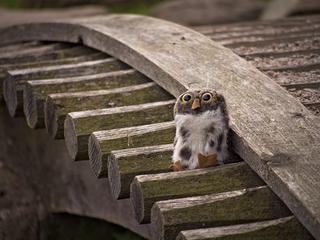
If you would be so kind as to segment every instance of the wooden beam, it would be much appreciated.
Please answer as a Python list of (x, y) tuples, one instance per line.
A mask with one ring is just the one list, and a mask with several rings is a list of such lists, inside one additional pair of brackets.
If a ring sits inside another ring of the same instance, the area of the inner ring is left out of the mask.
[[(115, 57), (130, 65), (156, 82), (176, 97), (187, 89), (204, 88), (214, 88), (225, 96), (228, 105), (232, 128), (235, 133), (231, 139), (237, 152), (268, 184), (282, 199), (299, 219), (316, 238), (320, 240), (320, 174), (320, 164), (318, 160), (320, 153), (320, 124), (316, 117), (278, 85), (252, 65), (232, 52), (199, 33), (176, 24), (148, 17), (129, 15), (107, 15), (109, 16), (64, 21), (48, 23), (23, 25), (0, 30), (1, 39), (0, 43), (10, 43), (26, 40), (49, 40), (75, 42), (81, 42), (85, 45), (98, 49)], [(301, 42), (300, 46), (307, 43)]]
[(33, 80), (25, 82), (24, 97), (24, 113), (26, 117), (28, 125), (32, 128), (41, 128), (45, 127), (44, 122), (44, 105), (47, 95), (55, 93), (72, 92), (89, 91), (93, 90), (117, 88), (132, 85), (150, 82), (150, 80), (143, 75), (132, 69), (124, 70), (111, 72), (66, 78), (59, 78), (39, 80)]
[(69, 113), (66, 118), (64, 125), (64, 135), (68, 152), (73, 160), (89, 160), (88, 151), (88, 140), (91, 133), (96, 131), (109, 130), (115, 128), (121, 128), (169, 121), (173, 121), (173, 107), (175, 100), (168, 100), (170, 101), (165, 101), (134, 105), (121, 107), (117, 107), (105, 109), (91, 110), (86, 111)]
[(130, 185), (133, 180), (135, 176), (143, 174), (151, 174), (167, 172), (171, 171), (168, 166), (172, 163), (171, 158), (173, 151), (173, 144), (167, 144), (165, 145), (160, 145), (126, 149), (111, 151), (108, 163), (108, 178), (113, 195), (115, 199), (119, 199), (128, 198), (130, 195)]
[(60, 139), (64, 137), (64, 123), (67, 113), (95, 109), (100, 109), (147, 103), (152, 102), (163, 101), (172, 99), (172, 96), (165, 91), (163, 89), (153, 82), (119, 88), (102, 90), (68, 93), (63, 93), (51, 94), (47, 97), (44, 109), (45, 115), (45, 122), (46, 128), (51, 137), (55, 139)]
[(206, 240), (210, 239), (229, 240), (245, 240), (249, 239), (270, 240), (275, 239), (308, 240), (312, 240), (313, 238), (303, 226), (299, 222), (294, 216), (290, 216), (283, 218), (259, 222), (244, 224), (222, 227), (211, 228), (207, 228), (192, 230), (188, 230), (180, 232), (176, 240)]
[(50, 79), (53, 77), (67, 77), (94, 74), (104, 72), (111, 72), (111, 71), (127, 69), (130, 68), (125, 64), (112, 58), (107, 58), (98, 60), (83, 62), (72, 64), (68, 64), (55, 66), (39, 67), (39, 68), (16, 70), (8, 71), (8, 75), (3, 84), (3, 88), (4, 98), (6, 102), (10, 115), (14, 117), (17, 116), (21, 116), (23, 112), (23, 91), (26, 81), (30, 80), (41, 79)]
[(265, 184), (251, 169), (246, 163), (242, 162), (242, 163), (229, 164), (218, 167), (180, 172), (174, 172), (159, 174), (153, 174), (137, 176), (132, 183), (130, 195), (136, 219), (141, 223), (146, 223), (150, 222), (151, 209), (154, 203), (158, 201), (210, 194), (226, 192), (247, 188), (261, 186)]
[(203, 196), (185, 198), (156, 202), (152, 208), (151, 218), (152, 220), (151, 226), (152, 230), (152, 239), (171, 240), (176, 238), (180, 231), (193, 229), (233, 225), (275, 219), (292, 215), (287, 208), (267, 186), (261, 187), (253, 188)]
[(164, 122), (152, 124), (125, 128), (115, 129), (104, 131), (93, 132), (89, 139), (88, 149), (90, 162), (91, 167), (96, 176), (100, 178), (108, 176), (108, 163), (111, 151), (116, 150), (139, 147), (150, 146), (160, 144), (168, 144), (173, 143), (175, 132), (175, 122)]

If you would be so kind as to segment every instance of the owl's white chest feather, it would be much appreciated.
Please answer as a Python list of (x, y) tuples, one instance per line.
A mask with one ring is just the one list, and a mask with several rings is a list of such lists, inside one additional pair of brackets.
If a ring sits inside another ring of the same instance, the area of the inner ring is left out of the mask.
[[(177, 126), (176, 135), (176, 140), (174, 152), (173, 157), (173, 161), (177, 161), (181, 159), (181, 154), (180, 156), (181, 149), (187, 146), (191, 151), (191, 156), (188, 163), (189, 169), (193, 169), (197, 167), (198, 163), (198, 154), (207, 155), (216, 154), (216, 146), (210, 146), (209, 141), (217, 142), (220, 134), (225, 134), (224, 132), (226, 128), (220, 108), (216, 109), (218, 110), (208, 111), (198, 115), (186, 114), (178, 114), (175, 116), (176, 128)], [(188, 136), (186, 137), (181, 136), (181, 128), (188, 130)], [(210, 127), (214, 127), (214, 132), (209, 134), (208, 130)]]

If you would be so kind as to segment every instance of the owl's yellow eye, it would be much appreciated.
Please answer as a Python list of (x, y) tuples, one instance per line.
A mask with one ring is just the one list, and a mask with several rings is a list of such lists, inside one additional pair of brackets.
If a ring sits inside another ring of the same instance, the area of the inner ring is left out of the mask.
[(207, 102), (211, 102), (213, 98), (213, 95), (210, 93), (204, 93), (202, 96), (202, 101)]
[(192, 98), (193, 97), (189, 94), (188, 93), (184, 94), (181, 98), (181, 100), (184, 104), (185, 103), (189, 102)]

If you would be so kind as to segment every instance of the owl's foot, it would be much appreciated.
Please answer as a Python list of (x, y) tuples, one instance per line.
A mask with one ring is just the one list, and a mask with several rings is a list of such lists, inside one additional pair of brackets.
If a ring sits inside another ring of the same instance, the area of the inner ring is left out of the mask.
[(182, 171), (186, 169), (182, 166), (180, 161), (177, 161), (175, 162), (169, 166), (169, 170), (170, 169), (174, 171)]
[(199, 153), (198, 156), (199, 169), (200, 168), (205, 168), (219, 165), (218, 161), (217, 160), (217, 155), (215, 154), (210, 155), (206, 156), (203, 155)]

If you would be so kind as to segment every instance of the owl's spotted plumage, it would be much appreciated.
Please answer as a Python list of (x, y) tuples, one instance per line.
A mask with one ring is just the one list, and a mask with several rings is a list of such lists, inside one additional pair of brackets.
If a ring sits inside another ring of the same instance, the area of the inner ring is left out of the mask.
[(177, 100), (174, 111), (176, 126), (176, 134), (174, 144), (173, 162), (180, 165), (182, 169), (194, 169), (199, 167), (199, 162), (202, 159), (213, 161), (216, 159), (222, 165), (228, 156), (227, 141), (227, 136), (229, 128), (229, 118), (224, 97), (213, 90), (196, 90), (194, 91), (189, 91), (181, 95)]

